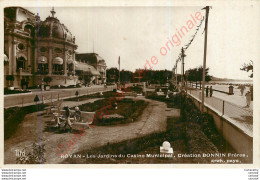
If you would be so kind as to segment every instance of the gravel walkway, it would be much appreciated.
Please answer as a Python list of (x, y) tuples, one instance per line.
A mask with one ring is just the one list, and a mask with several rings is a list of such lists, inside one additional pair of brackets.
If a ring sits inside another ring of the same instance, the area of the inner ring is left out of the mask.
[[(142, 136), (156, 132), (162, 132), (166, 130), (167, 122), (166, 123), (167, 114), (166, 110), (167, 108), (165, 103), (146, 99), (142, 97), (137, 97), (137, 99), (141, 99), (150, 102), (138, 120), (132, 123), (109, 126), (97, 126), (86, 130), (86, 135), (76, 142), (68, 152), (69, 155), (84, 150), (105, 145), (108, 143), (114, 143)], [(15, 150), (21, 150), (26, 147), (30, 149), (33, 142), (40, 142), (45, 144), (46, 154), (46, 164), (54, 164), (61, 163), (63, 160), (57, 152), (57, 149), (59, 145), (67, 146), (67, 142), (72, 140), (74, 134), (65, 132), (61, 133), (50, 128), (49, 129), (52, 117), (43, 115), (43, 112), (35, 112), (37, 113), (28, 114), (23, 121), (14, 136), (5, 141), (5, 164), (15, 164), (16, 162)], [(93, 102), (93, 99), (77, 102), (65, 101), (69, 106), (73, 106), (89, 102)]]

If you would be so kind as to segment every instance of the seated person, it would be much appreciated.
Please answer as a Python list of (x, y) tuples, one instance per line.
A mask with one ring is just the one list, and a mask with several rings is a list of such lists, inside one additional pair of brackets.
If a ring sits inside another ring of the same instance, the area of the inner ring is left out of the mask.
[(55, 126), (55, 127), (60, 128), (60, 123), (61, 125), (60, 120), (60, 118), (58, 113), (54, 113), (54, 117), (56, 125)]
[(75, 111), (73, 117), (74, 117), (74, 121), (81, 121), (82, 120), (81, 117), (81, 110), (80, 112), (79, 107), (75, 107)]

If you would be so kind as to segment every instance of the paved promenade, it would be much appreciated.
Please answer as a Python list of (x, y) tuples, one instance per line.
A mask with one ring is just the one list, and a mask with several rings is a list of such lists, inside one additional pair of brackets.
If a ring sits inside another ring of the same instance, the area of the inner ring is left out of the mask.
[[(236, 102), (237, 97), (233, 95), (229, 95), (223, 94), (221, 96), (219, 92), (214, 92), (212, 97), (205, 97), (205, 105), (213, 110), (222, 116), (227, 117), (231, 123), (235, 125), (242, 130), (247, 134), (250, 136), (253, 136), (253, 113), (252, 106), (248, 108), (245, 108), (242, 103)], [(195, 98), (200, 102), (201, 102), (201, 90), (195, 89), (191, 89), (187, 91), (187, 93)], [(234, 100), (232, 103), (232, 96), (234, 97), (233, 100)]]
[(43, 100), (46, 103), (56, 101), (59, 99), (62, 99), (71, 97), (75, 97), (75, 92), (77, 91), (79, 92), (79, 96), (84, 95), (91, 94), (102, 91), (109, 91), (113, 90), (116, 86), (109, 86), (106, 88), (102, 85), (96, 85), (98, 86), (86, 87), (77, 88), (63, 89), (52, 89), (49, 91), (32, 90), (32, 92), (30, 93), (25, 93), (10, 95), (5, 95), (4, 98), (4, 106), (5, 108), (17, 106), (26, 106), (35, 104), (34, 99), (37, 94), (40, 100), (41, 104)]

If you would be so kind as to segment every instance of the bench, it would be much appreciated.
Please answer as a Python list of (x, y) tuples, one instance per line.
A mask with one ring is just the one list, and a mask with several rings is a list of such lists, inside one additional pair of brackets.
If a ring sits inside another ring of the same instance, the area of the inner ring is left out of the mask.
[(56, 108), (56, 106), (47, 106), (49, 107), (45, 107), (44, 110), (46, 111), (46, 115), (48, 115), (52, 113), (52, 109)]
[[(91, 124), (92, 121), (89, 121), (92, 119), (93, 121), (95, 114), (95, 112), (91, 112), (81, 111), (81, 119), (82, 121), (80, 122), (84, 124), (85, 123)], [(64, 110), (60, 110), (59, 115), (61, 116), (65, 116), (66, 111)], [(57, 113), (58, 108), (57, 110), (57, 108), (53, 108), (52, 111), (53, 114)], [(70, 110), (70, 111), (72, 115), (75, 111), (74, 110)]]

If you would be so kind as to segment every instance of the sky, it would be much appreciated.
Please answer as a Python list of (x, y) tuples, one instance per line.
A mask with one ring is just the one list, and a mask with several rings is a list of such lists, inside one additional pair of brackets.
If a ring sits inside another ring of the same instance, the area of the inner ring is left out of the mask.
[[(197, 25), (193, 20), (195, 27), (188, 29), (187, 22), (198, 12), (205, 16), (205, 10), (200, 10), (204, 7), (194, 7), (54, 7), (56, 12), (55, 16), (70, 30), (75, 37), (79, 49), (75, 50), (79, 53), (86, 53), (95, 52), (105, 59), (108, 67), (118, 67), (118, 58), (120, 55), (121, 69), (129, 70), (133, 71), (139, 68), (143, 68), (147, 60), (151, 63), (151, 59), (154, 55), (158, 60), (157, 64), (151, 65), (153, 70), (165, 69), (172, 70), (173, 67), (182, 47), (188, 43), (194, 34), (197, 27), (200, 21), (197, 20)], [(221, 78), (244, 79), (249, 79), (250, 72), (245, 72), (240, 70), (242, 64), (251, 60), (258, 61), (259, 53), (258, 49), (260, 40), (258, 35), (260, 26), (260, 22), (255, 20), (259, 15), (254, 6), (236, 6), (232, 7), (226, 6), (215, 6), (210, 9), (208, 23), (207, 59), (206, 66), (209, 67), (209, 74)], [(195, 38), (190, 46), (185, 52), (185, 70), (203, 65), (204, 41), (204, 21)], [(168, 44), (167, 54), (163, 55), (160, 52), (161, 47), (166, 48), (166, 44), (169, 39), (178, 32), (183, 25), (189, 30), (182, 36), (180, 45), (178, 47), (175, 43), (173, 47)], [(35, 8), (24, 7), (34, 13), (39, 13), (41, 20), (45, 20), (47, 16), (51, 16), (51, 7), (45, 8)], [(178, 63), (178, 73), (182, 72)]]

